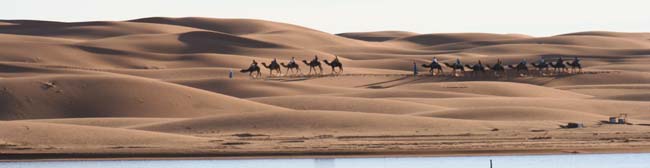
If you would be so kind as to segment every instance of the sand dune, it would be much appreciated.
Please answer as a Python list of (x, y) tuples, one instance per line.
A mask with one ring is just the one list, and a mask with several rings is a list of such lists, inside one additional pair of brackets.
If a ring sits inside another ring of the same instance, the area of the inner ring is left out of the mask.
[(5, 120), (10, 119), (64, 118), (93, 117), (191, 117), (212, 114), (264, 110), (283, 109), (275, 107), (256, 103), (202, 90), (147, 79), (139, 78), (100, 76), (52, 76), (48, 77), (22, 78), (13, 80), (3, 79), (1, 99), (3, 113), (1, 118)]
[(200, 141), (200, 138), (186, 136), (134, 130), (114, 128), (110, 128), (86, 126), (30, 122), (14, 121), (8, 122), (3, 120), (0, 125), (4, 129), (13, 131), (0, 131), (0, 135), (3, 137), (3, 141), (21, 146), (28, 146), (37, 149), (57, 147), (78, 148), (88, 148), (94, 146), (117, 147), (122, 146), (126, 147), (135, 145), (148, 146), (160, 146), (178, 143), (195, 143)]
[(388, 90), (375, 90), (356, 92), (336, 94), (333, 94), (333, 96), (370, 98), (429, 98), (449, 98), (472, 97), (480, 97), (485, 95), (465, 93), (450, 92), (436, 91), (412, 90), (400, 89), (392, 89)]
[[(618, 48), (623, 49), (628, 48), (632, 49), (637, 48), (648, 48), (650, 44), (647, 40), (641, 39), (622, 38), (609, 36), (600, 36), (572, 35), (574, 36), (565, 35), (563, 36), (543, 37), (537, 38), (508, 39), (502, 40), (469, 41), (460, 42), (434, 46), (429, 49), (453, 49), (451, 50), (469, 49), (477, 47), (492, 46), (511, 44), (526, 44), (549, 45), (557, 45), (580, 46), (610, 48)], [(541, 47), (553, 47), (551, 46), (538, 46)]]
[[(78, 22), (74, 23), (54, 22), (41, 21), (23, 20), (4, 20), (3, 22), (12, 24), (0, 27), (0, 33), (9, 34), (14, 34), (34, 36), (59, 37), (69, 39), (78, 39), (82, 40), (89, 39), (95, 39), (120, 36), (136, 34), (150, 34), (173, 33), (197, 30), (192, 28), (171, 25), (143, 23), (123, 22)], [(47, 29), (42, 28), (47, 26)]]
[(364, 112), (370, 113), (403, 114), (424, 111), (433, 111), (443, 109), (445, 109), (438, 106), (432, 106), (415, 103), (377, 99), (368, 99), (344, 97), (313, 96), (300, 96), (280, 97), (257, 98), (248, 99), (258, 102), (298, 110), (316, 110), (339, 111)]
[(0, 78), (17, 78), (28, 77), (48, 75), (65, 74), (101, 74), (101, 72), (89, 71), (80, 70), (76, 69), (63, 69), (65, 68), (58, 69), (48, 68), (47, 66), (43, 66), (27, 63), (16, 63), (0, 62)]
[(28, 122), (40, 122), (44, 123), (65, 124), (72, 125), (93, 126), (101, 127), (120, 128), (141, 125), (156, 123), (175, 121), (184, 119), (182, 118), (137, 118), (133, 117), (123, 118), (109, 118), (103, 117), (105, 118), (68, 118), (48, 119), (26, 120), (21, 120)]
[[(226, 134), (243, 133), (247, 132), (251, 133), (272, 134), (291, 134), (297, 132), (307, 135), (321, 134), (342, 133), (348, 134), (352, 133), (359, 134), (364, 134), (368, 131), (372, 131), (378, 133), (385, 133), (407, 131), (415, 133), (415, 131), (444, 132), (461, 132), (473, 130), (488, 130), (493, 127), (498, 126), (503, 126), (504, 124), (496, 123), (445, 119), (441, 119), (407, 116), (400, 116), (359, 113), (354, 113), (330, 111), (284, 111), (282, 112), (262, 112), (222, 115), (211, 117), (205, 117), (173, 122), (150, 125), (136, 128), (142, 130), (162, 132), (188, 134), (213, 133)], [(463, 125), (459, 127), (449, 127), (452, 125)]]
[[(466, 153), (491, 151), (504, 152), (539, 150), (559, 152), (566, 150), (650, 149), (650, 112), (650, 70), (647, 65), (650, 61), (650, 33), (600, 32), (579, 32), (547, 37), (535, 37), (517, 34), (462, 33), (441, 33), (421, 34), (397, 31), (360, 32), (332, 34), (296, 25), (254, 19), (178, 18), (155, 17), (124, 21), (61, 22), (24, 20), (0, 20), (0, 121), (0, 138), (0, 154), (66, 154), (71, 153), (110, 154), (121, 153), (128, 157), (159, 154), (225, 156), (294, 154), (353, 154), (397, 152), (410, 153)], [(465, 64), (474, 64), (480, 60), (485, 64), (493, 64), (499, 59), (505, 64), (515, 64), (526, 58), (529, 63), (542, 58), (548, 61), (577, 57), (582, 60), (583, 73), (558, 72), (541, 74), (533, 71), (526, 76), (518, 76), (508, 68), (509, 75), (498, 76), (488, 73), (475, 77), (468, 71), (462, 78), (449, 75), (450, 68), (444, 66), (445, 73), (439, 76), (428, 76), (428, 70), (419, 65), (431, 62), (432, 56), (447, 64), (459, 59)], [(300, 61), (312, 59), (316, 54), (321, 60), (339, 58), (344, 67), (343, 74), (332, 74), (331, 67), (322, 62), (323, 75), (308, 74), (309, 67), (299, 62), (303, 75), (290, 75), (283, 67), (281, 76), (269, 77), (269, 69), (261, 67), (262, 77), (252, 78), (238, 70), (248, 67), (252, 61), (269, 63), (274, 59), (286, 63), (293, 57)], [(600, 121), (628, 112), (631, 125), (606, 125)], [(561, 129), (568, 122), (584, 122), (586, 129)], [(417, 64), (420, 76), (413, 77), (413, 63)]]
[(570, 77), (555, 79), (544, 84), (544, 86), (550, 86), (554, 87), (559, 86), (582, 85), (591, 85), (614, 84), (645, 84), (650, 83), (650, 74), (646, 72), (624, 71), (616, 71), (596, 75), (590, 74), (583, 74)]
[(631, 115), (636, 116), (634, 118), (647, 120), (650, 115), (647, 114), (647, 111), (650, 106), (650, 102), (638, 102), (624, 101), (602, 100), (578, 99), (554, 98), (517, 98), (495, 97), (477, 97), (475, 98), (460, 98), (446, 99), (398, 98), (394, 98), (395, 100), (399, 100), (411, 102), (417, 102), (430, 105), (435, 105), (450, 108), (469, 108), (466, 106), (470, 103), (472, 108), (490, 107), (513, 106), (538, 107), (542, 108), (559, 109), (597, 114), (601, 115), (614, 116), (618, 115), (620, 113), (628, 113)]
[(589, 67), (593, 69), (608, 70), (629, 71), (642, 72), (646, 72), (650, 71), (650, 67), (647, 66), (647, 64), (617, 64), (613, 65), (609, 65), (599, 66)]
[(426, 46), (430, 46), (451, 43), (463, 42), (474, 41), (497, 40), (510, 39), (529, 38), (528, 36), (516, 35), (486, 34), (488, 33), (451, 33), (447, 34), (427, 34), (410, 36), (397, 39), (395, 41), (402, 41), (414, 43), (420, 45)]
[(458, 109), (437, 111), (426, 113), (417, 113), (416, 116), (426, 116), (442, 118), (462, 119), (473, 120), (507, 121), (528, 121), (551, 120), (585, 121), (598, 121), (607, 118), (607, 116), (590, 113), (572, 111), (557, 109), (543, 108), (523, 106), (500, 106), (498, 107), (474, 107)]
[(557, 36), (573, 36), (577, 35), (594, 36), (604, 36), (619, 37), (627, 38), (644, 39), (648, 39), (646, 38), (650, 37), (650, 33), (638, 33), (620, 32), (616, 32), (598, 31), (589, 31), (585, 32), (581, 32), (571, 33), (560, 35)]
[[(221, 54), (235, 53), (243, 48), (259, 49), (264, 48), (287, 48), (287, 46), (238, 36), (219, 32), (201, 31), (192, 31), (176, 34), (152, 34), (123, 36), (90, 41), (82, 44), (100, 47), (118, 48), (122, 50), (137, 51), (145, 51), (159, 53), (223, 53)], [(150, 43), (150, 41), (161, 41), (157, 43)]]
[(618, 95), (603, 97), (605, 99), (621, 100), (636, 101), (650, 101), (650, 93), (631, 93), (633, 94)]
[(587, 85), (565, 86), (557, 87), (557, 88), (574, 92), (586, 94), (595, 96), (597, 98), (609, 99), (632, 100), (638, 99), (640, 100), (644, 100), (644, 94), (650, 93), (650, 86), (646, 84), (611, 84), (607, 85)]
[(418, 35), (416, 34), (418, 33), (399, 31), (381, 31), (377, 32), (362, 32), (346, 33), (336, 34), (339, 36), (360, 40), (366, 41), (381, 42), (395, 39), (405, 37)]
[(430, 90), (454, 92), (497, 96), (518, 97), (547, 97), (570, 98), (587, 98), (591, 96), (585, 95), (543, 87), (532, 85), (516, 83), (498, 82), (444, 82), (442, 83), (425, 83), (402, 86), (398, 87), (403, 89), (424, 90)]
[(130, 22), (141, 22), (163, 24), (177, 25), (214, 31), (243, 36), (267, 41), (312, 48), (319, 48), (324, 45), (340, 45), (359, 44), (361, 41), (352, 40), (311, 29), (294, 25), (274, 22), (250, 19), (225, 19), (203, 18), (146, 18), (142, 19), (133, 20)]
[(287, 82), (265, 81), (258, 81), (246, 79), (205, 79), (201, 80), (183, 80), (171, 81), (171, 82), (192, 87), (227, 95), (241, 98), (262, 97), (285, 96), (307, 95), (322, 94), (326, 94), (346, 92), (356, 91), (356, 89), (346, 88), (341, 88), (322, 86), (316, 86), (304, 84)]

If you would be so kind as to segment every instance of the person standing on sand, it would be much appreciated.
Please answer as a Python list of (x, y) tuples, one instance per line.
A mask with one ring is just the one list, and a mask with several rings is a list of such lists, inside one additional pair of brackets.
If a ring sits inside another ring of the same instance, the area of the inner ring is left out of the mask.
[(417, 65), (415, 61), (413, 61), (413, 69), (414, 77), (417, 76), (418, 72), (417, 67)]
[(229, 75), (229, 79), (232, 79), (234, 74), (232, 70), (232, 68), (230, 68)]

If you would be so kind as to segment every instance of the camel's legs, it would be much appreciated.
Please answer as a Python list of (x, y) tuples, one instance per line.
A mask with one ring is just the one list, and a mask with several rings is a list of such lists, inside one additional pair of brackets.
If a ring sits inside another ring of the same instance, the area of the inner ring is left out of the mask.
[(296, 75), (299, 76), (297, 75), (302, 75), (302, 73), (300, 69), (298, 68), (296, 68)]
[(318, 65), (319, 69), (320, 69), (319, 74), (322, 74), (323, 70), (322, 66), (320, 65)]

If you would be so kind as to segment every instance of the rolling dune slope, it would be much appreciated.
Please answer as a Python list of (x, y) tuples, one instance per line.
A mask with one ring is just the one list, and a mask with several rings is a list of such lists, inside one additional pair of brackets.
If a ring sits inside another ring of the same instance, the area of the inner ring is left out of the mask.
[(0, 107), (3, 112), (0, 118), (4, 120), (27, 119), (97, 117), (193, 117), (212, 114), (240, 112), (248, 112), (260, 110), (277, 110), (282, 108), (270, 106), (202, 90), (143, 78), (108, 76), (69, 76), (60, 76), (36, 77), (13, 79), (0, 79), (2, 91), (0, 97), (2, 103)]
[(414, 103), (388, 100), (355, 98), (345, 97), (314, 96), (291, 96), (289, 97), (272, 97), (256, 98), (248, 99), (258, 102), (282, 107), (299, 110), (317, 110), (340, 111), (375, 113), (396, 114), (400, 114), (411, 113), (421, 111), (428, 111), (444, 109), (438, 106), (431, 106)]
[[(223, 115), (193, 119), (135, 127), (134, 129), (162, 132), (186, 134), (209, 133), (216, 132), (228, 134), (232, 134), (245, 132), (267, 134), (283, 134), (285, 135), (299, 132), (306, 135), (339, 133), (350, 134), (365, 134), (373, 132), (380, 133), (391, 133), (423, 131), (428, 131), (442, 133), (454, 133), (475, 130), (487, 130), (492, 127), (499, 126), (503, 126), (507, 124), (463, 120), (441, 119), (407, 116), (396, 116), (381, 114), (354, 113), (331, 111), (283, 111), (281, 112), (265, 112)], [(452, 125), (464, 125), (461, 127), (448, 127)]]
[[(389, 153), (422, 154), (455, 154), (495, 152), (511, 153), (537, 151), (556, 153), (576, 151), (619, 151), (630, 149), (650, 151), (650, 67), (650, 33), (636, 33), (591, 31), (570, 33), (547, 37), (536, 37), (518, 34), (462, 33), (416, 33), (401, 31), (358, 32), (333, 34), (296, 25), (255, 19), (181, 18), (152, 17), (125, 21), (62, 22), (26, 20), (0, 20), (0, 153), (13, 157), (62, 155), (66, 154), (90, 156), (119, 154), (123, 157), (148, 156), (265, 156), (319, 154), (385, 154)], [(443, 63), (451, 63), (458, 59), (464, 64), (495, 64), (499, 59), (506, 66), (526, 60), (529, 71), (517, 72), (509, 68), (502, 74), (491, 71), (475, 74), (469, 70), (451, 75), (452, 68), (442, 67), (443, 73), (433, 77), (421, 64), (431, 63), (433, 57)], [(249, 67), (253, 61), (269, 64), (273, 59), (286, 64), (292, 57), (297, 60), (302, 73), (291, 73), (284, 67), (272, 77), (268, 68), (260, 67), (261, 77), (239, 72)], [(581, 59), (582, 72), (558, 70), (536, 71), (530, 63), (543, 59), (548, 61)], [(332, 61), (337, 55), (344, 68), (344, 72), (334, 73), (331, 66), (321, 62), (322, 72), (310, 72), (310, 67), (302, 62), (315, 58)], [(601, 122), (621, 113), (628, 113), (628, 124), (612, 125)], [(583, 123), (585, 128), (563, 129), (568, 122)], [(419, 76), (413, 76), (414, 64)]]

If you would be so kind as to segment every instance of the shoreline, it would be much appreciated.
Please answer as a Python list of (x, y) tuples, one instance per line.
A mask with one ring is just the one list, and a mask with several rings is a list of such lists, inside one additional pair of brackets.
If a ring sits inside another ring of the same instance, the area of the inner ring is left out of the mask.
[(51, 161), (126, 161), (149, 160), (241, 160), (264, 159), (302, 159), (355, 158), (394, 158), (417, 157), (469, 157), (492, 156), (527, 156), (550, 155), (572, 155), (595, 154), (627, 154), (650, 153), (650, 148), (632, 148), (626, 149), (621, 148), (617, 149), (602, 148), (586, 149), (571, 149), (567, 150), (549, 149), (515, 150), (502, 150), (496, 151), (492, 150), (452, 151), (402, 151), (374, 152), (352, 151), (328, 152), (240, 152), (218, 153), (141, 153), (137, 154), (129, 153), (15, 153), (11, 154), (3, 153), (0, 157), (0, 162), (28, 162)]

